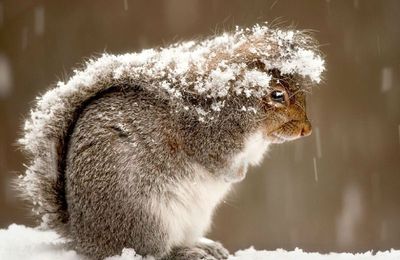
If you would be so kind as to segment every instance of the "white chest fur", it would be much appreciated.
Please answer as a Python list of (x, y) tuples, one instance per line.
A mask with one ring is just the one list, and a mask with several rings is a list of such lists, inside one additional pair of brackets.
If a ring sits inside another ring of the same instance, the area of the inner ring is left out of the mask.
[[(167, 196), (162, 198), (158, 198), (151, 202), (151, 209), (155, 214), (159, 214), (161, 220), (169, 236), (169, 244), (171, 247), (181, 245), (189, 245), (195, 243), (206, 232), (210, 225), (212, 216), (215, 208), (230, 188), (231, 183), (222, 178), (215, 178), (201, 166), (195, 165), (194, 168), (196, 178), (192, 180), (183, 180), (177, 185), (172, 186), (168, 188)], [(263, 136), (261, 132), (256, 132), (248, 137), (245, 141), (244, 149), (236, 155), (232, 157), (230, 165), (226, 171), (226, 175), (236, 171), (241, 167), (245, 167), (259, 163), (268, 147), (268, 143)]]
[(228, 181), (233, 182), (237, 182), (243, 180), (246, 174), (249, 165), (255, 165), (259, 164), (262, 160), (265, 153), (268, 149), (270, 142), (266, 139), (261, 131), (257, 131), (246, 138), (243, 150), (232, 157), (229, 167), (226, 171), (225, 178)]
[(257, 131), (251, 135), (246, 139), (245, 144), (243, 151), (234, 157), (234, 161), (238, 161), (242, 160), (249, 164), (250, 165), (255, 165), (259, 164), (262, 160), (266, 151), (268, 150), (268, 147), (270, 143), (265, 137), (263, 133), (261, 131)]
[(169, 235), (169, 242), (170, 246), (185, 245), (189, 245), (195, 243), (208, 229), (210, 225), (213, 212), (215, 208), (226, 193), (230, 189), (230, 184), (221, 179), (216, 179), (212, 177), (205, 170), (198, 166), (195, 166), (196, 175), (196, 179), (190, 181), (186, 179), (178, 185), (171, 187), (169, 197), (164, 199), (164, 203), (157, 202), (157, 209), (153, 208), (154, 210), (158, 211)]

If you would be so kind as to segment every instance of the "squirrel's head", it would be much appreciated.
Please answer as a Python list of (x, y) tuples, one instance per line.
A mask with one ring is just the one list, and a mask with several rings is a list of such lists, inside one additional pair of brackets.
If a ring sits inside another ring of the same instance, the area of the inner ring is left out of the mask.
[(312, 131), (311, 124), (307, 117), (306, 110), (306, 96), (307, 88), (302, 85), (301, 77), (283, 75), (282, 76), (278, 70), (271, 71), (272, 77), (270, 84), (270, 89), (263, 99), (262, 104), (263, 115), (261, 119), (261, 126), (268, 140), (273, 143), (280, 143), (293, 140), (310, 135)]

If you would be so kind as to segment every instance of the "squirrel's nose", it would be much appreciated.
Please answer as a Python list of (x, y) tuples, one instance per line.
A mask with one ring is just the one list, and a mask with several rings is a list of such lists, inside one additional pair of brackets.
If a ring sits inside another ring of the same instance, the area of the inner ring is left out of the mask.
[(308, 136), (312, 133), (312, 128), (311, 124), (307, 119), (303, 124), (302, 131), (301, 129), (301, 134), (299, 134), (303, 137)]

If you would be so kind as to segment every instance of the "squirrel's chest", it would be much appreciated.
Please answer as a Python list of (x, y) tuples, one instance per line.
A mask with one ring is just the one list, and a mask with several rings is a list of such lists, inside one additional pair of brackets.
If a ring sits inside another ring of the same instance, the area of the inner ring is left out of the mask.
[(198, 173), (199, 178), (192, 180), (186, 180), (170, 188), (168, 194), (158, 206), (158, 211), (168, 234), (168, 239), (171, 246), (182, 245), (186, 245), (194, 243), (206, 232), (210, 225), (213, 212), (215, 208), (230, 188), (230, 184), (222, 180), (217, 181), (208, 177), (204, 178), (204, 170), (199, 168), (195, 168)]

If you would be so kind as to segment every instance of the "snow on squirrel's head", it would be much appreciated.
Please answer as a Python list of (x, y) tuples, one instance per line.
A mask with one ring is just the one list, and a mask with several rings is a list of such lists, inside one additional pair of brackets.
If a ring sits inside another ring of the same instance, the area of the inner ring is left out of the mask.
[[(225, 100), (236, 98), (259, 99), (267, 94), (270, 89), (273, 76), (272, 71), (279, 72), (279, 77), (295, 77), (303, 82), (297, 85), (308, 86), (321, 81), (321, 74), (324, 70), (324, 61), (318, 51), (317, 44), (313, 38), (304, 32), (296, 30), (285, 30), (270, 28), (266, 25), (256, 25), (251, 28), (241, 28), (237, 27), (235, 31), (212, 37), (202, 41), (190, 41), (174, 44), (166, 48), (152, 49), (145, 50), (139, 53), (116, 56), (106, 54), (100, 60), (92, 62), (98, 63), (102, 60), (112, 59), (118, 64), (113, 71), (114, 79), (141, 77), (142, 81), (149, 82), (152, 87), (164, 89), (165, 93), (187, 110), (193, 108), (190, 104), (184, 105), (189, 96), (195, 96), (197, 100), (206, 100), (209, 105), (208, 107), (200, 106), (194, 108), (202, 120), (208, 115), (218, 112), (225, 106)], [(251, 107), (249, 111), (256, 109)]]

